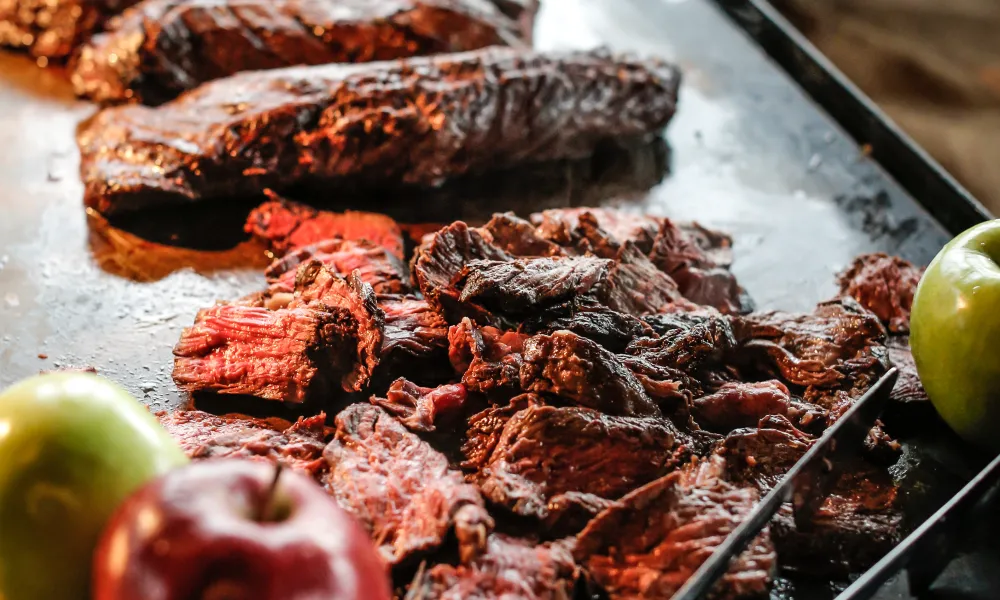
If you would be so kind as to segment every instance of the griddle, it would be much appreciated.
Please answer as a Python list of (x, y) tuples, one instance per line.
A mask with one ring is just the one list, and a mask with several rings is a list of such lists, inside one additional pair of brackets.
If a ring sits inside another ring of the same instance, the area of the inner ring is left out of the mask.
[[(404, 221), (482, 220), (496, 210), (532, 211), (549, 206), (604, 204), (699, 222), (734, 234), (735, 272), (760, 307), (803, 311), (835, 294), (834, 274), (860, 252), (885, 251), (925, 265), (953, 234), (990, 215), (897, 129), (763, 2), (746, 0), (545, 0), (535, 31), (541, 49), (604, 46), (674, 59), (686, 71), (679, 111), (663, 142), (643, 146), (604, 149), (591, 160), (538, 167), (455, 184), (429, 194), (372, 193), (359, 198), (312, 191), (310, 201), (388, 212)], [(264, 249), (246, 240), (240, 226), (252, 202), (142, 214), (113, 224), (83, 211), (74, 130), (95, 108), (73, 100), (63, 71), (36, 67), (27, 57), (3, 54), (0, 63), (0, 387), (44, 369), (91, 366), (123, 385), (154, 410), (177, 408), (189, 401), (171, 382), (172, 346), (199, 308), (261, 288)], [(987, 459), (959, 442), (925, 405), (887, 415), (892, 431), (904, 441), (904, 455), (896, 469), (912, 528), (938, 509), (985, 465)], [(993, 598), (1000, 587), (1000, 557), (985, 544), (982, 551), (961, 553), (934, 590), (934, 598)], [(821, 581), (786, 573), (774, 588), (773, 599), (832, 599), (850, 583)], [(903, 581), (885, 585), (878, 597), (887, 600), (909, 599)], [(998, 531), (991, 518), (976, 529), (987, 534)]]

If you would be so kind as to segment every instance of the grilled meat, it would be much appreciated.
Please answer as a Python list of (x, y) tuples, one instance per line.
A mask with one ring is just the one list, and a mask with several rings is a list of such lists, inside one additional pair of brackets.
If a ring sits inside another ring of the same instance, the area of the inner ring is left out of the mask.
[(61, 60), (69, 56), (79, 44), (101, 29), (112, 16), (136, 3), (140, 0), (6, 0), (0, 4), (0, 46), (24, 49), (33, 56)]
[(473, 52), (358, 65), (328, 65), (243, 73), (205, 85), (157, 109), (134, 105), (106, 109), (89, 122), (79, 134), (86, 204), (105, 214), (162, 204), (252, 195), (297, 184), (359, 180), (377, 183), (434, 184), (453, 176), (541, 161), (587, 155), (605, 138), (658, 133), (675, 113), (679, 70), (662, 62), (613, 56), (604, 51), (560, 53), (525, 53), (500, 47)]
[(447, 384), (432, 388), (421, 387), (401, 377), (391, 385), (384, 398), (372, 397), (371, 402), (396, 417), (411, 431), (426, 433), (434, 432), (441, 421), (460, 415), (466, 400), (467, 391), (462, 384)]
[(889, 338), (887, 345), (889, 356), (892, 363), (899, 371), (899, 376), (890, 396), (893, 400), (900, 402), (923, 401), (929, 400), (918, 375), (912, 353), (909, 344), (908, 336), (894, 336)]
[(408, 274), (404, 265), (399, 259), (384, 248), (364, 239), (358, 241), (334, 238), (306, 246), (299, 247), (273, 262), (265, 272), (271, 293), (294, 292), (296, 275), (300, 264), (315, 260), (342, 277), (347, 277), (356, 270), (361, 281), (371, 285), (375, 293), (382, 295), (400, 294), (410, 291)]
[(380, 361), (372, 378), (380, 384), (388, 384), (400, 376), (423, 385), (434, 385), (443, 382), (452, 376), (453, 372), (448, 360), (448, 328), (443, 319), (433, 311), (425, 300), (410, 296), (379, 296), (378, 304), (385, 316), (384, 336)]
[(516, 23), (485, 0), (383, 0), (375, 3), (353, 0), (146, 0), (112, 21), (107, 32), (95, 37), (81, 49), (72, 78), (76, 92), (99, 102), (140, 101), (156, 105), (200, 84), (237, 73), (293, 66), (380, 61), (430, 54), (468, 51), (496, 45), (523, 45)]
[(890, 332), (904, 334), (909, 333), (909, 321), (910, 311), (917, 285), (923, 273), (922, 269), (901, 258), (881, 253), (859, 255), (847, 269), (838, 276), (842, 295), (851, 296), (876, 315), (886, 325)]

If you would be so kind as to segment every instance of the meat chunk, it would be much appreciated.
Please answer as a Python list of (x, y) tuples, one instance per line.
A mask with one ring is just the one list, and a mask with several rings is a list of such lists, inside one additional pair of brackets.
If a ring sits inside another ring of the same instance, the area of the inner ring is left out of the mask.
[(191, 392), (204, 390), (227, 394), (246, 394), (272, 400), (303, 403), (310, 394), (321, 394), (330, 388), (327, 372), (348, 336), (338, 314), (304, 308), (269, 311), (265, 308), (233, 305), (221, 305), (199, 311), (193, 326), (184, 330), (174, 350), (175, 359), (173, 377), (179, 388)]
[(264, 273), (273, 292), (293, 292), (298, 266), (310, 260), (316, 260), (342, 277), (347, 277), (356, 270), (361, 280), (371, 286), (376, 294), (402, 294), (410, 291), (407, 272), (403, 262), (384, 248), (366, 240), (357, 241), (334, 238), (306, 246), (298, 247), (272, 263)]
[(471, 392), (490, 393), (503, 390), (514, 392), (520, 389), (520, 373), (523, 361), (521, 354), (526, 336), (513, 332), (504, 332), (492, 327), (477, 327), (467, 317), (459, 324), (449, 329), (449, 359), (456, 372), (461, 374), (463, 383)]
[(756, 427), (738, 429), (728, 434), (719, 451), (726, 458), (727, 476), (731, 481), (745, 485), (753, 485), (763, 493), (770, 491), (796, 462), (803, 457), (815, 441), (813, 437), (797, 429), (786, 417), (779, 415), (771, 415), (760, 420)]
[(331, 355), (333, 372), (340, 374), (340, 384), (345, 391), (359, 391), (367, 384), (380, 360), (384, 337), (384, 314), (378, 306), (374, 292), (370, 285), (362, 281), (357, 271), (344, 278), (334, 273), (317, 261), (310, 261), (299, 267), (296, 278), (294, 300), (289, 304), (289, 308), (306, 306), (335, 315), (339, 344)]
[[(716, 458), (695, 464), (654, 481), (628, 494), (599, 515), (578, 535), (574, 556), (605, 589), (611, 599), (670, 598), (750, 513), (759, 499), (755, 489), (735, 487), (722, 479), (723, 462)], [(776, 554), (767, 528), (732, 563), (714, 591), (714, 598), (741, 598), (766, 596), (776, 563)]]
[[(587, 236), (579, 229), (581, 216), (588, 216), (592, 228), (602, 230), (604, 236), (616, 247), (626, 241), (632, 241), (642, 250), (647, 253), (651, 250), (654, 237), (659, 227), (661, 218), (643, 214), (635, 214), (617, 210), (587, 207), (552, 209), (531, 215), (531, 222), (536, 225), (541, 235), (563, 246), (573, 246)], [(584, 222), (589, 220), (585, 217)]]
[(111, 17), (140, 0), (8, 0), (0, 4), (0, 46), (23, 49), (35, 57), (42, 57), (61, 60), (69, 56), (79, 44), (95, 32), (100, 30)]
[(491, 219), (481, 230), (484, 234), (488, 234), (490, 241), (511, 255), (523, 257), (528, 256), (542, 257), (551, 256), (560, 256), (565, 253), (560, 246), (542, 237), (531, 223), (518, 217), (511, 212), (492, 215)]
[(753, 426), (766, 416), (773, 415), (786, 416), (790, 410), (791, 400), (787, 387), (775, 380), (760, 382), (729, 382), (713, 393), (694, 400), (694, 415), (699, 425), (714, 432), (725, 433), (737, 428)]
[(917, 402), (929, 400), (918, 375), (914, 359), (910, 348), (908, 336), (893, 336), (888, 339), (888, 349), (890, 361), (899, 371), (899, 376), (890, 396), (894, 400), (898, 402)]
[(846, 270), (839, 274), (838, 279), (842, 295), (851, 296), (873, 313), (894, 333), (908, 333), (910, 312), (917, 285), (923, 273), (922, 269), (901, 258), (881, 253), (859, 255)]
[(551, 394), (610, 415), (631, 415), (640, 416), (659, 415), (660, 411), (645, 392), (641, 384), (617, 357), (594, 342), (567, 331), (561, 331), (548, 335), (533, 336), (524, 342), (523, 361), (520, 370), (520, 383), (523, 390), (531, 392)]
[(416, 432), (434, 432), (441, 420), (452, 418), (459, 414), (466, 401), (466, 388), (461, 384), (447, 384), (432, 388), (421, 387), (401, 377), (391, 385), (385, 398), (372, 397), (371, 401), (399, 419), (409, 430)]
[(689, 310), (698, 308), (683, 297), (675, 281), (667, 274), (659, 269), (630, 242), (626, 242), (617, 253), (609, 278), (607, 297), (607, 305), (611, 308), (630, 315), (642, 315)]
[(408, 590), (405, 600), (435, 599), (440, 600), (492, 600), (507, 599), (542, 600), (567, 600), (572, 597), (577, 571), (571, 552), (572, 542), (568, 540), (538, 545), (526, 540), (513, 538), (499, 534), (493, 534), (488, 538), (486, 553), (467, 566), (438, 565), (419, 575)]
[(401, 228), (394, 220), (384, 214), (350, 211), (339, 213), (319, 210), (309, 206), (284, 199), (272, 194), (273, 199), (260, 205), (249, 214), (245, 227), (246, 231), (267, 244), (274, 253), (282, 255), (292, 249), (322, 243), (338, 238), (358, 242), (366, 240), (385, 249), (399, 260), (403, 259), (403, 240)]
[(607, 52), (529, 53), (503, 48), (492, 48), (479, 51), (356, 65), (340, 64), (247, 72), (207, 84), (157, 108), (134, 105), (109, 108), (98, 115), (79, 132), (86, 205), (104, 214), (161, 204), (246, 196), (302, 184), (326, 184), (349, 180), (380, 185), (396, 182), (421, 185), (468, 173), (489, 171), (525, 163), (586, 156), (608, 137), (647, 135), (660, 132), (674, 115), (679, 79), (679, 69), (666, 63), (611, 55)]
[(294, 0), (148, 0), (128, 10), (112, 22), (108, 32), (97, 36), (82, 48), (72, 78), (76, 92), (101, 103), (137, 100), (156, 105), (203, 83), (240, 72), (303, 65), (379, 61), (419, 55), (472, 50), (497, 45), (522, 45), (516, 24), (484, 0), (396, 0), (371, 4), (347, 0), (317, 0), (305, 3)]
[(561, 330), (568, 330), (582, 337), (592, 340), (613, 353), (623, 352), (630, 343), (642, 337), (654, 337), (653, 329), (641, 319), (612, 309), (599, 303), (585, 300), (576, 305), (571, 315), (553, 319), (542, 316), (525, 320), (518, 329), (530, 333), (551, 333)]
[(374, 378), (388, 382), (401, 375), (419, 384), (430, 385), (442, 382), (452, 376), (453, 372), (448, 362), (448, 333), (447, 324), (424, 300), (413, 296), (379, 296), (379, 306), (385, 316), (384, 337), (379, 365)]
[[(480, 470), (470, 475), (488, 500), (507, 508), (516, 514), (544, 519), (549, 518), (549, 506), (562, 494), (578, 491), (612, 500), (670, 470), (677, 437), (676, 432), (668, 422), (658, 418), (611, 417), (590, 409), (574, 407), (531, 406), (510, 417)], [(481, 449), (486, 444), (476, 444), (474, 448)]]
[(323, 453), (330, 466), (325, 485), (333, 497), (367, 529), (388, 565), (399, 565), (440, 548), (450, 532), (454, 531), (463, 561), (467, 563), (486, 550), (487, 537), (493, 527), (493, 521), (486, 511), (482, 498), (474, 486), (465, 483), (460, 472), (450, 469), (446, 458), (379, 407), (365, 404), (354, 404), (337, 415), (335, 437)]
[(238, 415), (219, 416), (196, 410), (157, 413), (157, 419), (191, 459), (212, 459), (233, 457), (263, 460), (279, 463), (317, 479), (323, 477), (327, 469), (327, 463), (321, 458), (331, 432), (325, 425), (326, 415), (322, 413), (313, 417), (301, 418), (293, 424), (276, 420), (261, 420)]
[(540, 396), (533, 394), (521, 394), (511, 399), (507, 404), (488, 408), (470, 417), (467, 422), (467, 436), (462, 448), (462, 454), (465, 459), (461, 465), (463, 469), (471, 471), (480, 471), (489, 460), (500, 439), (507, 422), (517, 413), (530, 407), (546, 405)]

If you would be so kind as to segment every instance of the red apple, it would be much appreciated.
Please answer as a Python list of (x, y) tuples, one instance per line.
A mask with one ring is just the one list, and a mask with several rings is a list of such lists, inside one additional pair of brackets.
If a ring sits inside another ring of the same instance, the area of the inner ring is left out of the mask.
[(260, 462), (236, 460), (198, 462), (172, 471), (146, 485), (129, 497), (111, 518), (94, 555), (93, 600), (349, 600), (389, 600), (391, 591), (386, 569), (363, 529), (308, 477)]

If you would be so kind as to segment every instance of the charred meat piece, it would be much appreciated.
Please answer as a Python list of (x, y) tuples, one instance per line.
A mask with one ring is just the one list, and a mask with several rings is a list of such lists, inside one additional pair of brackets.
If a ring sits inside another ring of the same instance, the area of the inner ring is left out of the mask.
[(371, 402), (381, 407), (397, 418), (410, 430), (416, 432), (434, 432), (440, 422), (459, 414), (466, 401), (466, 388), (461, 384), (447, 384), (432, 388), (421, 387), (401, 377), (391, 385), (384, 398), (372, 397)]
[(573, 535), (579, 532), (596, 516), (614, 504), (615, 502), (593, 494), (577, 492), (567, 492), (551, 498), (548, 504), (548, 515), (542, 524), (548, 536), (554, 536)]
[(246, 394), (277, 401), (304, 402), (310, 394), (321, 394), (331, 389), (326, 373), (348, 336), (339, 314), (305, 308), (270, 310), (264, 308), (234, 305), (221, 305), (199, 311), (193, 326), (184, 330), (174, 350), (175, 359), (173, 378), (180, 389), (191, 392), (204, 390), (228, 394)]
[(506, 423), (489, 456), (478, 471), (470, 475), (488, 500), (504, 507), (519, 515), (545, 519), (549, 517), (549, 504), (560, 495), (570, 492), (581, 492), (609, 499), (615, 499), (670, 470), (678, 434), (670, 423), (659, 418), (612, 417), (587, 408), (571, 407), (533, 406), (514, 414)]
[(549, 335), (533, 336), (524, 342), (523, 361), (520, 371), (520, 383), (523, 391), (550, 394), (611, 415), (640, 416), (660, 415), (660, 411), (645, 392), (643, 386), (616, 356), (592, 341), (567, 331), (559, 331)]
[(565, 255), (563, 249), (557, 244), (541, 236), (531, 223), (518, 217), (511, 212), (495, 214), (480, 231), (488, 234), (492, 243), (512, 255), (522, 257), (531, 256), (540, 257)]
[(468, 562), (485, 551), (487, 537), (494, 525), (475, 486), (465, 483), (460, 472), (450, 469), (446, 457), (421, 440), (381, 408), (366, 404), (354, 404), (337, 415), (335, 437), (323, 453), (330, 469), (325, 486), (343, 508), (356, 517), (376, 542), (383, 557), (389, 565), (398, 565), (440, 548), (453, 530), (464, 562)]
[(785, 416), (773, 415), (761, 419), (757, 426), (732, 431), (725, 439), (719, 453), (726, 457), (727, 476), (734, 483), (754, 485), (763, 493), (770, 491), (796, 462), (803, 457), (815, 441), (813, 437), (799, 430)]
[(889, 397), (899, 402), (925, 401), (929, 400), (918, 375), (912, 353), (909, 344), (908, 336), (894, 336), (889, 338), (887, 346), (890, 360), (899, 371), (899, 377)]
[(468, 427), (466, 440), (462, 447), (462, 454), (465, 459), (461, 465), (463, 469), (473, 471), (481, 470), (490, 458), (503, 432), (505, 426), (512, 416), (529, 407), (546, 405), (541, 397), (534, 394), (521, 394), (511, 399), (507, 404), (488, 408), (470, 417), (467, 422)]
[(394, 0), (371, 3), (346, 0), (148, 0), (128, 10), (110, 24), (109, 31), (92, 39), (80, 52), (72, 78), (76, 93), (99, 102), (141, 101), (157, 105), (205, 82), (242, 72), (303, 65), (380, 61), (429, 54), (474, 50), (497, 45), (523, 45), (516, 23), (485, 0)]
[(403, 259), (403, 240), (401, 228), (394, 220), (384, 214), (350, 211), (339, 213), (319, 210), (309, 206), (283, 199), (271, 194), (274, 199), (260, 205), (249, 214), (244, 230), (266, 243), (271, 251), (278, 255), (282, 255), (292, 249), (325, 242), (337, 238), (353, 241), (366, 240), (384, 248), (399, 260)]
[[(753, 488), (737, 488), (722, 479), (723, 464), (719, 457), (694, 464), (650, 483), (620, 499), (599, 515), (578, 535), (574, 556), (604, 588), (612, 600), (670, 598), (754, 508), (759, 496)], [(711, 597), (730, 599), (767, 596), (776, 562), (776, 555), (766, 528), (739, 557), (733, 560), (728, 571), (718, 583)]]
[(653, 329), (644, 321), (631, 315), (619, 312), (596, 302), (579, 302), (571, 316), (549, 319), (544, 317), (529, 319), (521, 324), (519, 330), (531, 333), (552, 333), (559, 330), (568, 330), (582, 337), (590, 339), (612, 352), (619, 353), (624, 351), (630, 343), (641, 337), (654, 337)]
[(480, 328), (474, 325), (470, 319), (466, 318), (459, 324), (451, 327), (448, 332), (449, 348), (449, 359), (456, 372), (462, 375), (462, 383), (472, 392), (489, 393), (504, 390), (515, 392), (520, 389), (520, 374), (523, 361), (521, 355), (526, 336), (515, 332), (504, 332), (489, 326)]
[(431, 385), (445, 381), (453, 375), (448, 359), (448, 325), (424, 300), (411, 296), (379, 296), (379, 306), (385, 316), (384, 337), (379, 365), (374, 378), (389, 384), (393, 377), (403, 376), (417, 383)]
[(894, 333), (908, 333), (910, 312), (917, 285), (923, 273), (922, 269), (901, 258), (881, 253), (859, 255), (847, 269), (838, 276), (841, 294), (853, 297), (866, 308), (871, 311)]
[(217, 416), (206, 412), (192, 410), (157, 414), (158, 420), (191, 459), (212, 459), (232, 457), (267, 460), (281, 464), (319, 479), (325, 474), (327, 463), (321, 458), (331, 432), (325, 425), (326, 415), (322, 413), (313, 417), (301, 418), (293, 424), (276, 420), (261, 420), (238, 415)]
[(586, 207), (552, 209), (531, 215), (531, 222), (535, 224), (542, 236), (562, 246), (576, 246), (582, 238), (586, 238), (585, 232), (580, 230), (580, 216), (589, 215), (592, 227), (601, 230), (608, 242), (616, 246), (631, 240), (644, 252), (648, 253), (651, 249), (661, 218), (648, 215), (629, 213), (617, 210)]
[(103, 27), (108, 19), (140, 0), (6, 0), (0, 4), (0, 46), (24, 49), (34, 56), (61, 60), (69, 56), (79, 44)]
[(572, 539), (537, 545), (529, 541), (493, 533), (488, 539), (486, 553), (468, 565), (456, 566), (440, 564), (420, 573), (410, 587), (404, 600), (495, 600), (499, 599), (566, 600), (573, 597), (574, 583), (577, 576), (577, 569), (571, 553)]
[(699, 425), (713, 432), (727, 433), (737, 428), (755, 426), (762, 418), (772, 415), (786, 416), (790, 411), (791, 399), (787, 387), (775, 380), (760, 382), (729, 382), (711, 394), (695, 399), (693, 405), (694, 416)]
[(293, 292), (297, 268), (307, 261), (316, 260), (342, 277), (347, 277), (356, 270), (361, 280), (371, 286), (376, 294), (401, 294), (409, 291), (408, 273), (402, 261), (383, 247), (366, 240), (348, 240), (336, 238), (297, 248), (273, 262), (264, 273), (273, 292)]
[(495, 170), (523, 163), (586, 156), (606, 138), (654, 134), (663, 129), (674, 114), (680, 71), (667, 63), (612, 55), (606, 52), (528, 53), (499, 47), (485, 50), (362, 65), (331, 65), (249, 72), (212, 82), (158, 108), (130, 105), (105, 109), (79, 132), (86, 205), (105, 214), (153, 205), (255, 195), (266, 189), (350, 180), (371, 183), (435, 184), (454, 175)]
[(299, 267), (296, 275), (294, 300), (289, 304), (289, 308), (306, 306), (335, 315), (339, 344), (331, 356), (333, 372), (341, 374), (340, 383), (344, 391), (359, 391), (367, 384), (380, 360), (384, 338), (384, 314), (377, 304), (376, 297), (370, 285), (362, 281), (357, 271), (344, 278), (333, 272), (317, 261), (310, 261)]
[(606, 303), (611, 308), (620, 312), (636, 316), (659, 313), (693, 310), (699, 307), (686, 300), (678, 289), (677, 284), (666, 272), (660, 270), (631, 242), (627, 242), (618, 250), (609, 278)]

